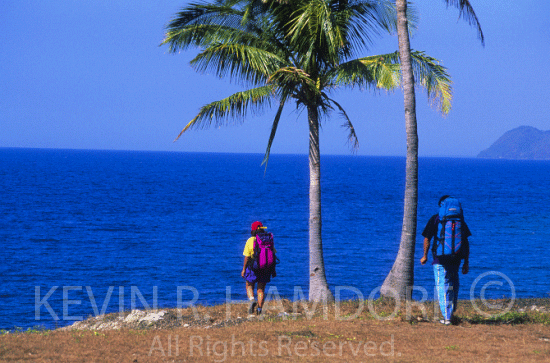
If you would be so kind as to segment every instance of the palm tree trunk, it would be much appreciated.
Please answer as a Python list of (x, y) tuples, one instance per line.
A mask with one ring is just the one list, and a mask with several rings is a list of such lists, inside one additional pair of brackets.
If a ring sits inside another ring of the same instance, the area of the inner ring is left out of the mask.
[(410, 299), (411, 288), (414, 284), (414, 257), (416, 236), (418, 191), (418, 143), (414, 81), (414, 76), (411, 64), (410, 44), (406, 14), (407, 6), (407, 0), (396, 0), (398, 23), (398, 36), (400, 60), (403, 80), (404, 102), (407, 142), (406, 169), (406, 179), (403, 222), (399, 250), (393, 266), (381, 287), (381, 294), (387, 296), (393, 296), (397, 293), (400, 298)]
[(310, 177), (309, 200), (309, 271), (310, 275), (309, 284), (309, 301), (333, 301), (334, 299), (327, 282), (324, 265), (322, 242), (321, 234), (322, 230), (321, 211), (320, 159), (319, 134), (319, 121), (318, 110), (313, 106), (309, 106), (308, 111), (309, 135), (309, 165)]

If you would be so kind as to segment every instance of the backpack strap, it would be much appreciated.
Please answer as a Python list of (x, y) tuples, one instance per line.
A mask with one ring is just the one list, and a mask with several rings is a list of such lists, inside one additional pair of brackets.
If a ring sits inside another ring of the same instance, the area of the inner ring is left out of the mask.
[[(445, 237), (445, 228), (446, 220), (445, 218), (441, 219), (439, 216), (436, 221), (436, 228), (434, 236), (434, 242), (432, 247), (432, 251), (434, 254), (434, 256), (438, 255), (437, 250), (437, 249), (440, 245), (443, 246)], [(440, 230), (439, 235), (438, 234), (438, 230)]]
[(259, 244), (257, 236), (254, 237), (253, 250), (253, 256), (254, 260), (258, 256)]
[(455, 220), (451, 220), (451, 250), (454, 255), (455, 247), (456, 227), (456, 222)]

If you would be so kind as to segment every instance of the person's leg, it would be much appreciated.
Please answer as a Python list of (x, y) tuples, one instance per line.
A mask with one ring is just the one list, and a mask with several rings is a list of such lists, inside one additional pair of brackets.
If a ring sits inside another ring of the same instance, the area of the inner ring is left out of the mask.
[(257, 308), (258, 314), (261, 314), (263, 306), (265, 299), (265, 289), (266, 283), (258, 282), (257, 295), (258, 293), (258, 310)]
[(445, 323), (450, 323), (452, 312), (452, 300), (449, 299), (450, 295), (449, 291), (450, 287), (450, 280), (449, 282), (446, 269), (443, 265), (439, 264), (434, 264), (434, 271), (435, 283), (440, 309)]
[(253, 314), (256, 306), (256, 302), (254, 296), (254, 291), (255, 283), (253, 282), (246, 281), (246, 290), (248, 298), (250, 302), (249, 306), (248, 311), (249, 314)]
[(453, 316), (456, 310), (457, 306), (458, 297), (459, 289), (459, 270), (460, 264), (453, 264), (447, 268), (449, 278), (451, 295), (449, 299), (452, 303), (451, 317)]
[(246, 281), (246, 290), (247, 296), (249, 299), (250, 300), (254, 300), (254, 291), (255, 283), (253, 282)]

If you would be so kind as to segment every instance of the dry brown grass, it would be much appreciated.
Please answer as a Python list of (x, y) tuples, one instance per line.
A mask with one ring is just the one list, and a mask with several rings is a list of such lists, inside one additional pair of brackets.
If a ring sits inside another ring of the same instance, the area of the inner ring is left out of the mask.
[[(444, 326), (434, 321), (437, 317), (437, 309), (429, 302), (408, 308), (405, 304), (396, 305), (393, 300), (359, 301), (350, 301), (322, 306), (284, 300), (273, 301), (263, 318), (247, 318), (245, 305), (198, 307), (181, 310), (169, 310), (165, 319), (153, 325), (117, 330), (62, 330), (48, 331), (32, 330), (16, 333), (4, 333), (0, 338), (0, 362), (30, 361), (35, 362), (261, 362), (269, 361), (344, 362), (388, 361), (401, 362), (468, 362), (472, 361), (537, 362), (550, 362), (550, 303), (547, 299), (517, 300), (506, 314), (487, 316), (467, 300), (459, 303), (457, 326)], [(508, 301), (492, 302), (494, 313), (508, 306)]]

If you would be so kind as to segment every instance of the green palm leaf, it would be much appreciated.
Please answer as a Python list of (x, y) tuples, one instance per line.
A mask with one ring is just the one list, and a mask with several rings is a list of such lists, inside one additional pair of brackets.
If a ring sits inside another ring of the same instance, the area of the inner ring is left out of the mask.
[(240, 120), (242, 122), (246, 116), (248, 111), (258, 113), (262, 111), (265, 106), (270, 106), (270, 102), (274, 94), (274, 87), (270, 85), (236, 93), (224, 99), (210, 103), (202, 107), (199, 112), (183, 129), (174, 141), (180, 138), (183, 133), (190, 129), (197, 128), (201, 129), (208, 127), (213, 123), (215, 127), (219, 127), (228, 124), (232, 121)]
[(248, 81), (254, 84), (265, 84), (269, 76), (287, 62), (276, 55), (263, 49), (246, 45), (231, 43), (218, 43), (212, 45), (197, 55), (191, 62), (195, 69), (202, 72), (210, 70), (220, 77), (230, 76), (231, 79), (237, 79), (243, 81)]
[[(228, 27), (232, 25), (238, 25), (241, 18), (239, 11), (228, 6), (193, 3), (180, 11), (169, 23), (166, 28), (167, 29), (165, 37), (161, 45), (168, 44), (170, 52), (176, 52), (180, 50), (184, 50), (189, 46), (202, 46), (222, 35), (222, 27)], [(215, 33), (220, 32), (220, 34)]]
[(383, 88), (387, 90), (392, 90), (399, 86), (400, 82), (399, 64), (396, 61), (394, 53), (365, 57), (349, 61), (342, 64), (331, 72), (331, 81), (334, 85), (338, 85), (352, 87), (357, 86), (365, 88)]
[(265, 170), (267, 170), (267, 164), (269, 160), (270, 152), (272, 144), (273, 143), (280, 120), (284, 106), (289, 96), (287, 92), (283, 93), (275, 118), (273, 122), (271, 132), (269, 137), (267, 146), (263, 161), (262, 160), (262, 165), (265, 164)]
[(452, 94), (451, 80), (446, 68), (438, 63), (440, 62), (433, 57), (427, 56), (424, 52), (418, 51), (411, 51), (412, 63), (414, 75), (417, 84), (419, 84), (424, 87), (433, 106), (438, 108), (442, 114), (448, 114), (451, 108)]

